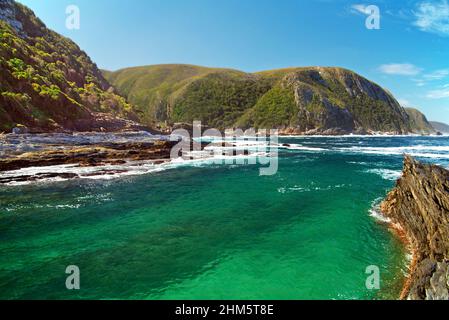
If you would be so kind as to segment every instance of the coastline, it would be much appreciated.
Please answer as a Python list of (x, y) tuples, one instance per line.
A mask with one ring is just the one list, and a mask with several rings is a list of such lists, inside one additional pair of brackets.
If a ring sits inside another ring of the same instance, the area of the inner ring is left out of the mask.
[(435, 165), (423, 164), (406, 155), (402, 177), (396, 181), (396, 186), (388, 194), (380, 206), (380, 212), (387, 219), (389, 228), (400, 239), (411, 256), (408, 276), (404, 283), (399, 300), (449, 300), (449, 278), (448, 259), (449, 245), (448, 236), (449, 230), (447, 213), (449, 213), (449, 195), (447, 185), (449, 174), (448, 170)]
[(381, 209), (382, 200), (379, 204), (376, 200), (373, 205), (370, 216), (374, 219), (381, 225), (389, 231), (393, 237), (397, 239), (402, 245), (405, 251), (405, 260), (407, 263), (407, 274), (403, 281), (401, 290), (399, 295), (398, 300), (405, 300), (409, 291), (411, 285), (411, 281), (412, 275), (415, 271), (417, 262), (417, 250), (412, 244), (412, 242), (403, 226), (400, 223), (392, 221), (392, 219), (386, 216)]
[(406, 276), (399, 296), (399, 300), (406, 300), (410, 290), (412, 284), (412, 280), (413, 276), (416, 271), (418, 260), (417, 248), (413, 246), (412, 242), (403, 226), (401, 224), (393, 222), (385, 216), (386, 220), (386, 225), (389, 230), (394, 236), (398, 238), (403, 245), (405, 250), (411, 257), (406, 259), (408, 263), (407, 268), (408, 271)]

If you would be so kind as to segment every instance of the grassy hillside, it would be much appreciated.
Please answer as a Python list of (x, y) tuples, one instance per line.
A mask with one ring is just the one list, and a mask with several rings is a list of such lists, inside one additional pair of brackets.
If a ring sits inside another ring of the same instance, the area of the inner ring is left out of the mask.
[(0, 131), (9, 131), (13, 126), (22, 125), (46, 131), (60, 129), (70, 129), (77, 130), (88, 129), (93, 117), (92, 112), (102, 112), (127, 118), (138, 119), (131, 105), (127, 103), (125, 99), (115, 94), (107, 81), (97, 67), (86, 54), (72, 41), (48, 29), (34, 14), (31, 10), (20, 4), (10, 0), (3, 0), (0, 4), (0, 71), (1, 75), (0, 86)]
[(199, 119), (206, 125), (222, 128), (234, 126), (264, 128), (292, 128), (299, 132), (317, 131), (322, 132), (329, 130), (348, 132), (378, 131), (400, 133), (406, 133), (415, 130), (407, 114), (391, 94), (372, 82), (351, 71), (339, 68), (325, 68), (315, 67), (278, 69), (251, 74), (229, 69), (217, 69), (186, 65), (160, 65), (125, 69), (104, 74), (117, 90), (139, 108), (145, 116), (144, 121), (156, 124), (164, 123), (189, 122)]
[[(238, 117), (242, 115), (244, 110), (254, 105), (258, 97), (270, 88), (256, 77), (239, 71), (228, 69), (209, 68), (190, 65), (156, 65), (154, 66), (130, 68), (110, 73), (104, 73), (107, 78), (118, 90), (138, 107), (144, 116), (142, 120), (147, 123), (157, 124), (163, 122), (190, 122), (194, 119), (217, 126), (226, 125), (232, 125)], [(213, 108), (209, 108), (212, 104)]]
[(431, 134), (436, 133), (435, 129), (432, 126), (428, 121), (425, 115), (418, 110), (413, 108), (405, 108), (406, 111), (409, 116), (411, 124), (418, 132), (418, 133), (427, 134)]

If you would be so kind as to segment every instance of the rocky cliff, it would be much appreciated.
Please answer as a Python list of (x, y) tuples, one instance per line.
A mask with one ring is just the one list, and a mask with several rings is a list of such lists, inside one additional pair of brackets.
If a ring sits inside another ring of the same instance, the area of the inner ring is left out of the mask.
[[(74, 130), (85, 130), (100, 129), (105, 123), (101, 119), (108, 117), (114, 119), (114, 127), (121, 122), (120, 118), (131, 120), (137, 120), (137, 116), (133, 107), (123, 98), (114, 93), (113, 89), (87, 54), (80, 49), (74, 42), (48, 29), (40, 19), (36, 17), (30, 9), (12, 0), (0, 0), (0, 132), (10, 130), (18, 125), (23, 125), (37, 131)], [(97, 124), (99, 118), (102, 124)]]
[(404, 232), (414, 253), (414, 260), (411, 267), (410, 279), (405, 289), (403, 298), (415, 300), (449, 300), (449, 171), (434, 165), (422, 164), (407, 156), (405, 160), (402, 178), (398, 180), (396, 187), (382, 204), (382, 211), (396, 225)]

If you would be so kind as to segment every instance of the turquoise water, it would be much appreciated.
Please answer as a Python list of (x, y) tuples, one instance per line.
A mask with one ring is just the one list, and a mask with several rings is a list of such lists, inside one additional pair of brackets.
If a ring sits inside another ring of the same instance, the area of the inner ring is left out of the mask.
[[(403, 246), (386, 228), (370, 215), (373, 205), (391, 189), (402, 168), (402, 152), (412, 153), (424, 160), (449, 166), (449, 138), (384, 138), (318, 138), (283, 138), (281, 142), (309, 148), (311, 150), (280, 150), (279, 172), (273, 176), (259, 176), (259, 167), (252, 165), (204, 165), (188, 166), (137, 176), (128, 176), (110, 180), (83, 180), (0, 187), (0, 299), (381, 299), (396, 298), (401, 288), (407, 263)], [(65, 287), (67, 265), (77, 265), (81, 272), (81, 291), (69, 291)], [(367, 290), (365, 268), (373, 264), (380, 268), (381, 290)]]

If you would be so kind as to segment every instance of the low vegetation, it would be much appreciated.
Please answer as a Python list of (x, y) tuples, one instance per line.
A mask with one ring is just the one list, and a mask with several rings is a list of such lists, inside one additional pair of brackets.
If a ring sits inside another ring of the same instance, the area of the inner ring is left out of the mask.
[(8, 9), (15, 13), (13, 19), (21, 24), (21, 29), (13, 28), (6, 20), (0, 20), (0, 72), (2, 76), (0, 83), (0, 131), (9, 131), (19, 123), (34, 128), (45, 130), (52, 130), (60, 128), (77, 129), (77, 123), (81, 120), (89, 120), (92, 112), (105, 112), (120, 116), (137, 118), (133, 108), (125, 99), (115, 94), (110, 86), (96, 66), (84, 52), (72, 41), (46, 28), (44, 24), (26, 7), (16, 2), (11, 2)]

